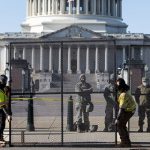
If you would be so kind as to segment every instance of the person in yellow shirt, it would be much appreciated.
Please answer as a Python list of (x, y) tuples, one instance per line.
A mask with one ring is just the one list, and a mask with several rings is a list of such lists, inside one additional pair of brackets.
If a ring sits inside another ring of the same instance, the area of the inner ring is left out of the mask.
[(129, 91), (129, 87), (125, 82), (123, 78), (119, 78), (116, 83), (117, 85), (117, 89), (119, 93), (118, 102), (119, 107), (119, 111), (117, 116), (116, 123), (118, 128), (118, 132), (120, 136), (121, 141), (120, 146), (121, 147), (131, 147), (131, 143), (128, 132), (126, 125), (130, 118), (134, 115), (136, 108), (136, 103)]
[(9, 121), (10, 121), (10, 117), (11, 119), (10, 114), (9, 116), (7, 112), (8, 103), (8, 99), (7, 95), (6, 90), (7, 77), (4, 75), (0, 75), (0, 144), (4, 144), (5, 142), (3, 138), (3, 134), (5, 127), (5, 123), (7, 116)]

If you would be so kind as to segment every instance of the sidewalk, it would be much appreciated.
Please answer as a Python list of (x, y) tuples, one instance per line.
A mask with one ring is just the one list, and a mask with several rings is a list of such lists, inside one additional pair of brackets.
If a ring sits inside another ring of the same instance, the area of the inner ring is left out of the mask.
[[(74, 149), (84, 150), (89, 149), (87, 150), (104, 149), (125, 149), (126, 148), (122, 148), (119, 148), (115, 147), (115, 133), (113, 132), (99, 132), (101, 131), (95, 132), (82, 133), (70, 132), (64, 132), (64, 144), (62, 148), (61, 143), (61, 132), (55, 131), (51, 132), (49, 136), (49, 134), (47, 131), (48, 130), (44, 131), (40, 130), (42, 131), (27, 132), (27, 130), (22, 137), (19, 133), (20, 131), (13, 133), (12, 138), (12, 144), (16, 147), (8, 148), (7, 149), (17, 150), (22, 149), (20, 150), (33, 149), (38, 150), (43, 149), (58, 150), (76, 150)], [(132, 148), (127, 148), (126, 149), (142, 150), (150, 149), (150, 138), (149, 133), (130, 133), (130, 135), (132, 143)], [(118, 140), (118, 145), (119, 143), (119, 138)]]
[(71, 147), (67, 148), (67, 147), (62, 148), (58, 147), (54, 148), (49, 147), (45, 148), (47, 147), (35, 147), (37, 148), (30, 147), (26, 148), (28, 147), (14, 147), (10, 148), (2, 148), (5, 150), (77, 150), (75, 149), (82, 150), (150, 150), (150, 148), (143, 148), (145, 149), (141, 148), (143, 149), (137, 148), (69, 148)]
[[(102, 122), (104, 118), (102, 117), (92, 117), (90, 118), (92, 123), (97, 125), (98, 123), (99, 127), (97, 132), (80, 133), (74, 132), (70, 132), (66, 131), (66, 124), (64, 124), (64, 132), (63, 137), (64, 147), (61, 147), (61, 141), (62, 137), (61, 132), (61, 125), (60, 118), (56, 118), (55, 123), (53, 116), (50, 120), (50, 117), (38, 117), (37, 120), (35, 118), (35, 124), (36, 128), (35, 131), (30, 132), (26, 130), (26, 122), (22, 121), (26, 118), (20, 117), (15, 117), (17, 118), (13, 118), (12, 125), (12, 144), (16, 146), (17, 147), (5, 148), (3, 149), (18, 150), (27, 150), (31, 149), (36, 150), (46, 149), (55, 150), (73, 150), (77, 149), (82, 150), (91, 150), (100, 149), (104, 150), (111, 149), (125, 149), (144, 150), (148, 149), (150, 150), (150, 134), (145, 132), (142, 133), (134, 132), (137, 131), (137, 125), (134, 123), (138, 121), (136, 117), (133, 118), (132, 123), (131, 129), (135, 131), (130, 133), (130, 137), (132, 142), (132, 148), (119, 148), (115, 147), (115, 133), (113, 132), (102, 132), (103, 126), (99, 123)], [(9, 138), (8, 133), (8, 129), (5, 130), (6, 137), (5, 135), (6, 140), (10, 139)], [(119, 136), (117, 136), (118, 138), (117, 140), (119, 145), (120, 138), (119, 140)], [(45, 128), (37, 128), (37, 126), (40, 127), (47, 127)], [(64, 118), (64, 122), (66, 123), (66, 118)], [(19, 124), (19, 127), (16, 125)], [(51, 120), (51, 122), (48, 121)], [(8, 128), (8, 123), (7, 126)]]

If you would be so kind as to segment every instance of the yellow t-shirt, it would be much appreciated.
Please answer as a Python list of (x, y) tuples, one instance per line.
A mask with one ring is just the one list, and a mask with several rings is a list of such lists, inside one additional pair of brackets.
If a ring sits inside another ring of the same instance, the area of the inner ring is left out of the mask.
[(124, 92), (122, 93), (121, 93), (118, 99), (119, 107), (120, 108), (126, 109), (124, 110), (129, 112), (130, 111), (132, 111), (136, 109), (136, 105), (135, 101), (131, 95), (127, 92), (126, 93)]
[(0, 91), (0, 108), (2, 108), (7, 105), (7, 101), (8, 103), (7, 98), (7, 97), (5, 93), (5, 91), (4, 93), (1, 89)]

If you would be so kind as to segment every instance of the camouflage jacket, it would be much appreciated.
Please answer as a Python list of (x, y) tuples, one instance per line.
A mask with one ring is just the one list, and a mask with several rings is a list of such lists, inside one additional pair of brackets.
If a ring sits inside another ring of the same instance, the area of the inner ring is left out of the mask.
[(135, 99), (138, 105), (139, 104), (140, 106), (144, 105), (142, 106), (146, 106), (150, 108), (150, 86), (144, 87), (146, 86), (141, 85), (139, 86), (138, 86), (135, 92)]
[(81, 92), (77, 94), (76, 100), (80, 103), (85, 103), (86, 104), (91, 101), (91, 94), (93, 91), (93, 90), (90, 84), (85, 82), (84, 85), (82, 82), (78, 82), (75, 87), (75, 92)]
[(116, 103), (115, 100), (115, 90), (114, 85), (110, 84), (109, 84), (105, 87), (104, 92), (104, 97), (107, 103), (111, 103), (112, 104)]

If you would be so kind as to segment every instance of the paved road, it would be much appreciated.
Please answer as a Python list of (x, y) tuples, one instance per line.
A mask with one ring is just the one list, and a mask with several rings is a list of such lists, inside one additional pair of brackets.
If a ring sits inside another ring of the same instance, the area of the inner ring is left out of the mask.
[[(61, 116), (61, 98), (60, 94), (58, 95), (36, 95), (34, 98), (34, 115), (37, 116)], [(105, 116), (105, 102), (104, 98), (102, 94), (92, 94), (92, 101), (94, 104), (94, 111), (91, 113), (89, 114), (92, 116)], [(17, 117), (23, 117), (27, 116), (28, 105), (28, 101), (23, 99), (22, 101), (17, 100), (12, 102), (12, 107), (13, 115)], [(64, 113), (63, 111), (64, 116), (67, 116), (67, 102), (69, 95), (66, 95), (65, 93), (64, 98)], [(76, 96), (72, 94), (74, 101), (75, 101)], [(137, 113), (134, 115), (137, 116)], [(74, 109), (74, 113), (75, 115), (75, 111)], [(74, 103), (75, 105), (75, 102)]]

